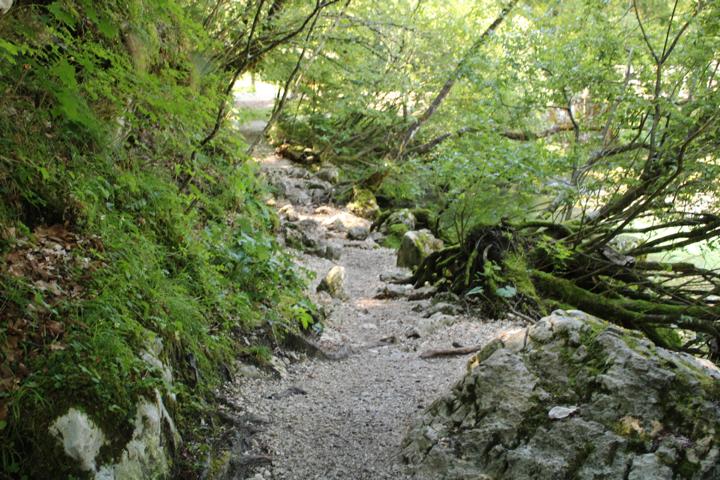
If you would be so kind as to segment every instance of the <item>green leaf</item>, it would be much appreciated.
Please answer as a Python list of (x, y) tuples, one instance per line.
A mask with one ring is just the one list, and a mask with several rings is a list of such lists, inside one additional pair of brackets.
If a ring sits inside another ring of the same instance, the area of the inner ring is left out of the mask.
[(499, 288), (495, 291), (496, 295), (502, 298), (510, 298), (514, 297), (517, 293), (517, 289), (514, 286), (508, 285), (507, 286)]
[(15, 62), (14, 57), (18, 55), (19, 51), (18, 47), (12, 43), (7, 41), (0, 38), (0, 48), (5, 50), (9, 55), (3, 55), (8, 61), (14, 64)]
[(470, 290), (466, 293), (466, 296), (470, 296), (479, 295), (483, 293), (484, 292), (484, 288), (481, 286), (477, 286)]
[(48, 181), (50, 178), (50, 174), (48, 170), (44, 167), (41, 166), (37, 168), (40, 171), (43, 181)]
[(118, 29), (116, 25), (110, 20), (106, 18), (101, 18), (97, 24), (99, 30), (103, 35), (109, 39), (115, 38), (118, 34)]
[(75, 17), (66, 11), (63, 7), (61, 1), (57, 1), (47, 6), (48, 11), (60, 22), (70, 27), (75, 27), (76, 23)]
[(67, 59), (63, 58), (59, 62), (55, 64), (53, 68), (53, 72), (59, 79), (63, 83), (65, 87), (72, 88), (77, 88), (77, 81), (75, 75), (75, 67), (70, 64)]

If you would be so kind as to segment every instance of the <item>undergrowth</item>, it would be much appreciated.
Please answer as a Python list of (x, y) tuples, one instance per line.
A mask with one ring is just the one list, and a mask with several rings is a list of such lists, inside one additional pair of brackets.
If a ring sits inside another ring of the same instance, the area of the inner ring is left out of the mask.
[[(0, 253), (5, 261), (0, 274), (0, 360), (0, 469), (10, 478), (80, 475), (47, 430), (51, 421), (72, 406), (87, 412), (110, 437), (111, 445), (101, 450), (101, 461), (115, 460), (130, 436), (137, 401), (159, 389), (189, 448), (202, 433), (198, 420), (212, 406), (212, 390), (222, 381), (243, 333), (260, 329), (275, 338), (290, 330), (307, 327), (313, 307), (303, 300), (303, 280), (274, 242), (275, 214), (263, 203), (267, 192), (255, 166), (242, 153), (244, 145), (226, 132), (193, 156), (198, 141), (210, 129), (226, 73), (212, 70), (207, 59), (215, 48), (192, 11), (183, 1), (140, 0), (99, 2), (64, 0), (42, 5), (21, 5), (0, 19), (0, 90), (4, 91), (0, 111)], [(162, 345), (161, 360), (172, 368), (174, 383), (165, 384), (161, 372), (140, 357), (158, 338)], [(175, 471), (192, 471), (201, 459), (188, 453)], [(268, 353), (257, 346), (258, 359)]]

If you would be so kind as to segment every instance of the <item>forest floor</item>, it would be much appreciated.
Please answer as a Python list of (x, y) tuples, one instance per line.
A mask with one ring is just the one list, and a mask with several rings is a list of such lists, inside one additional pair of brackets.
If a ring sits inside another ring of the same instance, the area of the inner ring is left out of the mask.
[[(467, 355), (424, 360), (418, 355), (426, 350), (451, 348), (453, 344), (467, 346), (486, 343), (502, 332), (519, 326), (507, 321), (489, 321), (460, 314), (427, 316), (432, 306), (430, 300), (380, 299), (374, 298), (385, 285), (379, 275), (408, 272), (395, 266), (396, 251), (378, 246), (372, 239), (361, 241), (348, 240), (345, 233), (326, 228), (340, 221), (347, 226), (360, 225), (369, 226), (369, 222), (333, 205), (293, 205), (301, 221), (310, 219), (318, 223), (321, 237), (342, 247), (341, 260), (333, 261), (300, 252), (294, 252), (298, 266), (317, 273), (309, 289), (313, 296), (319, 282), (333, 265), (341, 265), (346, 269), (345, 300), (325, 301), (330, 312), (319, 341), (324, 351), (343, 353), (335, 360), (275, 351), (277, 371), (274, 376), (252, 368), (241, 369), (241, 374), (223, 393), (238, 419), (250, 419), (254, 426), (245, 430), (234, 451), (234, 478), (268, 479), (327, 480), (398, 479), (407, 478), (400, 456), (401, 441), (412, 419), (460, 378), (466, 370)], [(293, 183), (300, 188), (307, 182), (298, 177), (298, 167), (277, 156), (266, 146), (261, 146), (255, 155), (268, 177)], [(277, 199), (277, 207), (287, 205), (287, 201)]]

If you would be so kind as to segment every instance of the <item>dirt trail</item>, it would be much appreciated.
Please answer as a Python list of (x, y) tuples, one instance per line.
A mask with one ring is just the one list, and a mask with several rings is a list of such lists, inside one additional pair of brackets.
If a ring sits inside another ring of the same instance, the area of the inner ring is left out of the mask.
[[(333, 265), (345, 266), (347, 301), (326, 302), (330, 312), (320, 343), (326, 350), (350, 353), (341, 360), (328, 360), (287, 353), (277, 352), (280, 375), (267, 375), (248, 367), (224, 393), (236, 407), (238, 418), (253, 418), (257, 423), (241, 441), (242, 451), (236, 451), (234, 478), (318, 480), (409, 479), (399, 456), (402, 437), (414, 416), (458, 380), (465, 370), (467, 356), (424, 360), (418, 357), (424, 350), (450, 347), (454, 342), (464, 345), (484, 344), (502, 331), (517, 326), (509, 322), (490, 322), (458, 315), (435, 315), (433, 322), (423, 317), (431, 302), (402, 299), (381, 300), (373, 298), (384, 285), (379, 275), (403, 271), (395, 267), (395, 251), (377, 246), (373, 240), (347, 241), (345, 233), (329, 230), (328, 226), (338, 225), (338, 219), (347, 226), (369, 225), (368, 221), (330, 205), (293, 205), (300, 221), (309, 219), (318, 222), (321, 237), (342, 246), (342, 257), (335, 262), (296, 251), (297, 264), (318, 274), (310, 287), (313, 294), (320, 280)], [(303, 189), (313, 179), (307, 173), (266, 149), (259, 159), (270, 180)], [(422, 333), (418, 339), (407, 335), (413, 331)], [(278, 208), (289, 203), (278, 198)]]

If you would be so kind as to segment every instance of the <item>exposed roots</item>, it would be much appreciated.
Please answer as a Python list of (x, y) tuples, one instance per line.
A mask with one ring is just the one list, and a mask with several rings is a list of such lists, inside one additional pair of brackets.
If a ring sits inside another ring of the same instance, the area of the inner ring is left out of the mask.
[(670, 263), (638, 261), (634, 257), (620, 253), (606, 244), (592, 249), (583, 249), (573, 226), (536, 223), (517, 226), (504, 224), (476, 227), (463, 244), (449, 247), (430, 255), (417, 270), (412, 280), (417, 287), (429, 283), (465, 296), (482, 300), (481, 305), (487, 314), (496, 315), (509, 312), (536, 318), (554, 308), (577, 308), (625, 327), (642, 331), (657, 344), (672, 349), (718, 358), (720, 341), (720, 304), (716, 301), (720, 288), (720, 274), (685, 263)]

